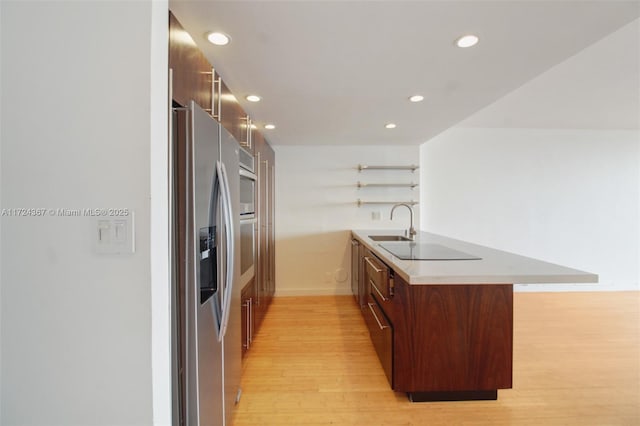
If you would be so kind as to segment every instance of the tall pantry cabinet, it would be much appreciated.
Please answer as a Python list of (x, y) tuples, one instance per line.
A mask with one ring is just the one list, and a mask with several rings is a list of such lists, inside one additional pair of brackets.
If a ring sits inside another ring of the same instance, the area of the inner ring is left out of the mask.
[(259, 328), (268, 307), (275, 293), (275, 230), (274, 226), (275, 198), (274, 194), (275, 186), (275, 154), (273, 150), (260, 133), (255, 132), (253, 138), (255, 149), (255, 161), (258, 180), (257, 203), (258, 207), (258, 230), (257, 237), (258, 245), (255, 294), (255, 328)]

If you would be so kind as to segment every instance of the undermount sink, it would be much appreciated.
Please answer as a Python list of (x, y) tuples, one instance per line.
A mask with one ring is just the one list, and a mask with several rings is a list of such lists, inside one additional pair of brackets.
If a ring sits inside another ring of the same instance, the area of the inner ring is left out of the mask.
[(374, 241), (411, 241), (410, 239), (404, 236), (398, 235), (370, 235), (369, 238)]

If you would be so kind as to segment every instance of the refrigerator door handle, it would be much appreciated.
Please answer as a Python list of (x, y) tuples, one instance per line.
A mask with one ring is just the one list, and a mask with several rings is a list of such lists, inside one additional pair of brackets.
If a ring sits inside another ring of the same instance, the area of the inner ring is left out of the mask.
[(225, 280), (222, 284), (223, 291), (222, 296), (222, 318), (217, 340), (221, 342), (226, 332), (230, 313), (234, 271), (234, 258), (235, 248), (234, 244), (233, 213), (231, 207), (228, 177), (224, 163), (218, 161), (216, 165), (219, 177), (222, 212), (222, 216), (224, 219), (224, 224), (226, 240), (225, 257), (227, 262), (225, 270)]

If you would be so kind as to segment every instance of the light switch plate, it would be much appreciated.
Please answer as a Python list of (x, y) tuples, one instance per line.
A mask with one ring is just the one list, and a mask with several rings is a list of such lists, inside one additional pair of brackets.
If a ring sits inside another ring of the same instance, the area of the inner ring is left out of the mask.
[(131, 210), (127, 216), (108, 217), (109, 216), (99, 216), (94, 218), (93, 228), (94, 232), (93, 242), (95, 252), (99, 254), (131, 254), (135, 252), (135, 226), (134, 213)]

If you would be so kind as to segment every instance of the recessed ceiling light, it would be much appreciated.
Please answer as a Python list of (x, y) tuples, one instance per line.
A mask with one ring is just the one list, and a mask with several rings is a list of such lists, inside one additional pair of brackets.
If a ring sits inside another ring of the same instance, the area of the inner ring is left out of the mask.
[(261, 97), (256, 95), (247, 95), (245, 99), (250, 102), (259, 102), (261, 99)]
[(415, 103), (416, 102), (420, 102), (424, 100), (424, 96), (420, 95), (414, 95), (410, 97), (409, 98), (410, 101)]
[(256, 125), (252, 123), (250, 126), (251, 129), (257, 129), (257, 126)]
[(396, 124), (392, 123), (387, 123), (385, 126), (386, 129), (392, 129), (396, 128)]
[(227, 35), (223, 33), (219, 32), (211, 32), (206, 35), (208, 36), (207, 37), (208, 41), (215, 45), (222, 46), (229, 44), (231, 38)]
[(266, 129), (270, 130), (275, 129), (276, 126), (273, 124), (267, 124), (263, 127)]
[(469, 35), (465, 35), (457, 39), (455, 43), (459, 47), (464, 48), (471, 47), (477, 44), (479, 40), (479, 39), (476, 35), (470, 34)]

